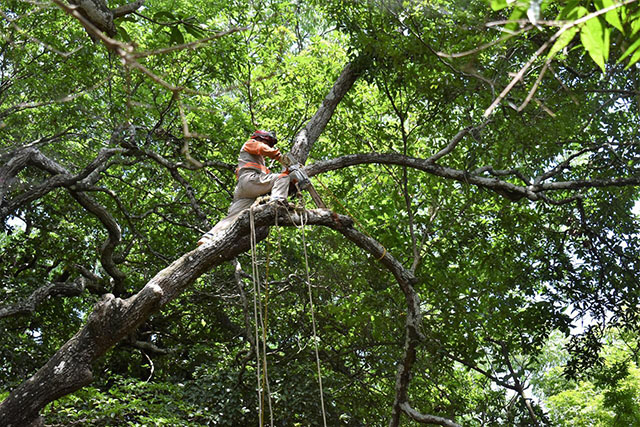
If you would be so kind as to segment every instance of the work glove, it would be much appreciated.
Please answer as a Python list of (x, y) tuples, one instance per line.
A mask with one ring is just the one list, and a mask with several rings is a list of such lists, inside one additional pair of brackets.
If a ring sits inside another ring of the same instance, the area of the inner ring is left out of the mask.
[(290, 156), (284, 155), (283, 154), (279, 160), (279, 161), (282, 165), (288, 168), (291, 164), (291, 161), (289, 157)]

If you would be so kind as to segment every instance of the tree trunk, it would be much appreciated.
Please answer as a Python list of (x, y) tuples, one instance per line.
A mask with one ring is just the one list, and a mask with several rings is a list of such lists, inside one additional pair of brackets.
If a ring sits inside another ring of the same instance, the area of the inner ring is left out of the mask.
[[(182, 256), (150, 280), (141, 291), (127, 299), (121, 299), (108, 294), (96, 304), (85, 325), (65, 344), (55, 354), (38, 372), (20, 385), (0, 404), (0, 418), (6, 426), (17, 427), (39, 422), (41, 410), (49, 403), (90, 383), (93, 379), (91, 364), (124, 337), (133, 331), (153, 313), (172, 300), (197, 279), (212, 268), (232, 259), (249, 248), (249, 216), (247, 211), (221, 237)], [(359, 68), (348, 63), (315, 115), (300, 133), (292, 150), (300, 155), (299, 160), (304, 161), (318, 137), (324, 129), (340, 100), (352, 86), (359, 74)], [(350, 224), (350, 220), (345, 217), (340, 218), (329, 211), (307, 211), (305, 224), (332, 226)], [(269, 226), (274, 224), (277, 213), (270, 205), (256, 212), (256, 223), (259, 241), (266, 237)], [(300, 224), (302, 218), (297, 214), (283, 212), (278, 217), (278, 224), (291, 225), (293, 220)]]

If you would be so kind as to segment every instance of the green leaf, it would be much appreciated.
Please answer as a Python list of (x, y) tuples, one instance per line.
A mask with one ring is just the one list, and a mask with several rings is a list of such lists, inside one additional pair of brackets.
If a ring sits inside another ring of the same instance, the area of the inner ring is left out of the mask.
[(171, 26), (171, 34), (170, 39), (171, 43), (176, 44), (183, 44), (184, 42), (184, 37), (180, 30), (179, 30), (177, 26), (173, 26), (172, 28)]
[(168, 20), (171, 21), (176, 21), (177, 19), (173, 14), (167, 11), (159, 11), (153, 15), (153, 19), (157, 21), (161, 21), (164, 19), (163, 18)]
[(619, 63), (635, 51), (639, 46), (640, 48), (640, 38), (638, 38), (627, 49), (618, 60), (617, 63)]
[(120, 26), (118, 26), (116, 27), (118, 35), (126, 42), (131, 42), (132, 39), (131, 38), (124, 28)]
[(188, 24), (186, 24), (182, 27), (184, 27), (185, 31), (197, 39), (201, 39), (206, 37), (206, 33), (203, 30), (198, 27), (194, 25)]
[(636, 34), (640, 29), (640, 14), (635, 14), (635, 15), (631, 17), (631, 32), (630, 36), (632, 36)]
[(508, 0), (491, 0), (491, 6), (492, 10), (496, 11), (501, 10), (507, 7), (508, 6), (507, 1)]
[[(509, 21), (516, 21), (520, 19), (524, 16), (525, 16), (527, 9), (527, 7), (516, 7), (512, 12), (509, 18)], [(512, 31), (514, 31), (518, 29), (519, 24), (515, 22), (513, 22), (506, 25), (505, 29)]]
[[(606, 21), (614, 27), (623, 33), (624, 33), (624, 29), (622, 23), (620, 19), (619, 10), (615, 9), (608, 12), (604, 15)], [(595, 4), (599, 11), (600, 10), (614, 5), (615, 4), (613, 0), (596, 0)]]
[(550, 58), (554, 56), (565, 47), (569, 44), (576, 34), (580, 28), (576, 27), (571, 27), (562, 34), (556, 41), (552, 47), (546, 58)]
[(628, 64), (625, 66), (625, 70), (627, 70), (634, 64), (640, 60), (640, 49), (638, 49), (635, 53), (630, 59)]
[(558, 16), (558, 20), (576, 19), (585, 15), (588, 13), (587, 9), (579, 5), (579, 0), (571, 0), (560, 12)]
[(605, 49), (608, 50), (608, 46), (605, 48), (604, 30), (601, 22), (597, 17), (588, 20), (582, 28), (580, 34), (581, 41), (585, 49), (597, 65), (601, 68), (604, 73), (605, 70)]

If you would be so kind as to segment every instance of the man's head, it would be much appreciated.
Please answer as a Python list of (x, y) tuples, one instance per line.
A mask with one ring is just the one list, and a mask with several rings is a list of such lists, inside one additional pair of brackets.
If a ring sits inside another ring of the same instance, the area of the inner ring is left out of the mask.
[(257, 130), (252, 134), (251, 138), (259, 140), (264, 142), (271, 147), (273, 147), (277, 142), (276, 134), (272, 131)]

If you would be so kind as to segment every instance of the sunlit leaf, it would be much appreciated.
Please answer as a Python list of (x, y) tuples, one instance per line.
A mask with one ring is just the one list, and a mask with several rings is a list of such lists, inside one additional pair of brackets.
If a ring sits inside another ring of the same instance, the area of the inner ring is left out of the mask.
[(620, 62), (630, 55), (639, 48), (640, 48), (640, 38), (638, 38), (630, 45), (620, 57), (617, 62), (619, 63)]
[(585, 49), (596, 64), (601, 68), (604, 73), (605, 70), (605, 50), (608, 50), (608, 46), (605, 47), (605, 40), (603, 27), (601, 22), (597, 17), (587, 20), (586, 22), (582, 27), (580, 31), (580, 39)]

